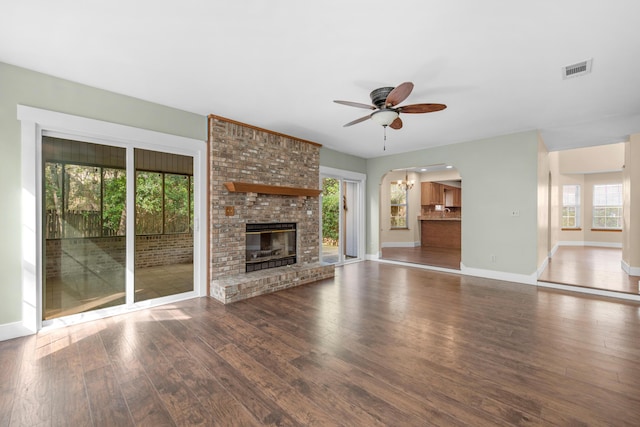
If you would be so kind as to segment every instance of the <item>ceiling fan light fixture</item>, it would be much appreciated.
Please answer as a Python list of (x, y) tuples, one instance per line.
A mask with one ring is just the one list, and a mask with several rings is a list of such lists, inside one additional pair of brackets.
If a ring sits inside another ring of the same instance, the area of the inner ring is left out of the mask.
[(390, 109), (382, 109), (371, 114), (371, 118), (374, 122), (384, 127), (391, 125), (399, 116), (399, 114), (397, 111)]

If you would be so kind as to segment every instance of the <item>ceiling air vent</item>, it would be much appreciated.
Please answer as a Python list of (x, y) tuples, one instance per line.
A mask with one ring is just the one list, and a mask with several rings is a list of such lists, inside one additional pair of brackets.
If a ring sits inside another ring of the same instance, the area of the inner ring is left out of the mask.
[(587, 74), (591, 72), (592, 62), (592, 58), (584, 61), (574, 64), (566, 66), (562, 68), (563, 75), (563, 79), (567, 79), (569, 78), (581, 76)]

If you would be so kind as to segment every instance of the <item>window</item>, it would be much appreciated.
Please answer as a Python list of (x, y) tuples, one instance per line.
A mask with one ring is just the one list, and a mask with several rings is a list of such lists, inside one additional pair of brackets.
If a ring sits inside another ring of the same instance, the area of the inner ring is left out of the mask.
[(594, 185), (593, 196), (593, 228), (598, 229), (613, 229), (618, 230), (622, 229), (622, 184), (609, 184), (607, 185)]
[[(126, 224), (126, 175), (124, 169), (104, 167), (96, 165), (88, 165), (67, 164), (59, 162), (46, 162), (44, 171), (46, 200), (45, 215), (47, 239), (124, 236)], [(193, 217), (193, 180), (191, 175), (138, 171), (136, 186), (136, 234), (163, 234), (188, 233), (192, 231)]]
[(392, 183), (390, 187), (390, 224), (391, 228), (407, 228), (408, 206), (407, 202), (408, 190), (404, 190), (398, 187), (397, 183)]
[(191, 177), (187, 175), (158, 172), (136, 171), (136, 234), (140, 235), (161, 234), (186, 233), (191, 232), (192, 216), (192, 182)]
[(580, 185), (564, 185), (563, 188), (562, 222), (561, 228), (580, 228)]
[(46, 239), (95, 237), (108, 236), (125, 236), (125, 198), (124, 191), (126, 184), (125, 173), (123, 169), (60, 163), (61, 162), (45, 162), (45, 209)]

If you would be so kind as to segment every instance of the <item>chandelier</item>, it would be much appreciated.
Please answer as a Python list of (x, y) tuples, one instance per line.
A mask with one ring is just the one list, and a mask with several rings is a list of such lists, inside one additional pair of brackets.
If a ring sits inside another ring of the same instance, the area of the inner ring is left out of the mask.
[(400, 190), (405, 191), (411, 190), (416, 182), (413, 180), (408, 180), (408, 173), (409, 172), (405, 171), (405, 177), (404, 181), (401, 179), (397, 181), (397, 186)]

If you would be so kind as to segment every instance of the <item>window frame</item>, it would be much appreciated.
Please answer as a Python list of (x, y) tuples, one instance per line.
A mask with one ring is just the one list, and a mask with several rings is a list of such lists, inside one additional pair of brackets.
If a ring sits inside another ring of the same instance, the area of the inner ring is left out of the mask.
[[(194, 242), (194, 290), (189, 293), (138, 302), (133, 301), (125, 305), (65, 319), (65, 325), (168, 303), (182, 299), (207, 295), (208, 284), (206, 275), (207, 257), (207, 182), (208, 146), (201, 140), (48, 110), (17, 104), (17, 115), (21, 129), (22, 172), (21, 176), (22, 186), (21, 206), (22, 210), (22, 278), (21, 282), (22, 296), (22, 321), (16, 330), (16, 336), (35, 333), (43, 327), (42, 315), (43, 235), (42, 229), (43, 213), (43, 170), (42, 139), (43, 135), (126, 148), (127, 184), (127, 230), (134, 230), (133, 199), (134, 180), (130, 176), (135, 169), (134, 150), (139, 148), (193, 157), (194, 197)], [(126, 233), (127, 245), (126, 265), (127, 269), (127, 294), (132, 296), (133, 284), (135, 233)]]
[[(622, 197), (622, 183), (611, 183), (609, 184), (593, 184), (592, 203), (592, 230), (615, 231), (622, 231), (623, 208)], [(605, 195), (604, 193), (605, 203), (603, 204), (596, 204), (596, 193), (598, 187), (604, 187)], [(616, 218), (619, 225), (614, 227), (607, 225), (607, 219), (611, 218)], [(616, 194), (612, 193), (608, 189), (612, 187), (618, 187), (620, 191)], [(604, 209), (605, 215), (596, 215), (596, 210), (600, 209)], [(596, 218), (604, 218), (604, 224), (596, 224)], [(606, 213), (611, 212), (615, 210), (620, 214), (611, 216)], [(616, 204), (612, 203), (616, 200), (609, 201), (612, 197), (616, 197), (620, 203)]]
[[(581, 184), (566, 184), (562, 186), (562, 198), (561, 221), (561, 228), (570, 230), (579, 229), (581, 228)], [(566, 202), (567, 195), (565, 190), (569, 188), (573, 188), (574, 190), (575, 199), (573, 204)], [(565, 219), (569, 218), (574, 218), (574, 225), (570, 226), (565, 224)], [(570, 215), (565, 215), (565, 208), (573, 208), (574, 211), (572, 216)]]

